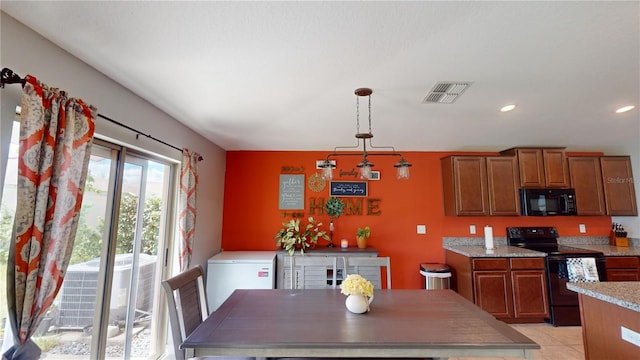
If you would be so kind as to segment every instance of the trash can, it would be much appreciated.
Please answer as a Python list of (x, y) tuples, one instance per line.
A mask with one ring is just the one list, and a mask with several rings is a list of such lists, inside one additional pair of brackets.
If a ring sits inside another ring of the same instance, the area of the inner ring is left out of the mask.
[(451, 274), (450, 267), (444, 264), (434, 263), (421, 263), (420, 266), (420, 274), (425, 277), (425, 289), (429, 290), (440, 289), (450, 289), (450, 280)]

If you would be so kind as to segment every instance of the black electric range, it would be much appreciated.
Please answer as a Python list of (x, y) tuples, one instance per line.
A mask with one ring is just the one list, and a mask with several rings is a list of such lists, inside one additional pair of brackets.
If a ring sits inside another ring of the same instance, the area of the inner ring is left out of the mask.
[(576, 293), (567, 289), (566, 284), (569, 280), (567, 266), (567, 259), (574, 258), (595, 258), (599, 281), (606, 281), (605, 257), (601, 252), (558, 244), (558, 230), (554, 227), (507, 227), (507, 238), (509, 245), (546, 253), (546, 273), (550, 313), (549, 322), (555, 326), (581, 325), (578, 298)]

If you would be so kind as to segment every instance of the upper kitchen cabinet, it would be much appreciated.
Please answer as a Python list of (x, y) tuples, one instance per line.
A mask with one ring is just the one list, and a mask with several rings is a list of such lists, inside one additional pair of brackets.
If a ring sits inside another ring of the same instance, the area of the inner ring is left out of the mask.
[(631, 165), (631, 161), (629, 156), (601, 156), (600, 163), (607, 215), (616, 216), (638, 216), (633, 176)]
[(445, 215), (462, 216), (484, 216), (491, 215), (496, 216), (519, 215), (519, 199), (517, 193), (517, 175), (515, 158), (507, 157), (460, 156), (449, 156), (441, 159), (441, 164), (443, 183), (443, 203)]
[(568, 157), (568, 163), (571, 182), (571, 187), (575, 189), (577, 214), (580, 215), (594, 215), (598, 216), (606, 215), (606, 210), (605, 201), (599, 156), (582, 156), (578, 157)]
[(444, 211), (445, 215), (454, 215), (483, 216), (488, 215), (487, 201), (486, 162), (485, 158), (480, 156), (449, 156), (441, 159), (441, 164), (443, 184), (443, 191)]
[(568, 167), (564, 148), (512, 148), (503, 151), (499, 154), (504, 155), (516, 156), (518, 164), (520, 183), (521, 187), (539, 188), (550, 187), (566, 188), (569, 187), (569, 178)]
[(520, 215), (520, 199), (518, 195), (519, 187), (519, 179), (517, 161), (515, 157), (511, 156), (486, 157), (488, 196), (490, 216), (516, 216)]

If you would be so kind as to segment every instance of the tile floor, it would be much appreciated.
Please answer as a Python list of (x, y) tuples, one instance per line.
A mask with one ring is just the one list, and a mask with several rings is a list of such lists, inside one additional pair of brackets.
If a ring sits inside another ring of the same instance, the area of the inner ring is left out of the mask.
[[(511, 326), (540, 345), (542, 349), (534, 351), (534, 360), (555, 360), (559, 359), (568, 360), (584, 360), (584, 352), (581, 327), (577, 326), (565, 326), (557, 327), (547, 324), (512, 324)], [(477, 359), (492, 360), (516, 360), (513, 358), (466, 358), (449, 358), (449, 360), (473, 360)]]

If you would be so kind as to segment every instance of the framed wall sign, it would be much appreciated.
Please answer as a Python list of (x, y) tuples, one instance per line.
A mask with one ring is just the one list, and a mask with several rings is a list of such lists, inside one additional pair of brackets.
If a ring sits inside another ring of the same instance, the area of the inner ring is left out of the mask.
[(279, 210), (304, 210), (304, 198), (305, 178), (305, 174), (280, 174), (279, 183)]
[(330, 195), (340, 197), (340, 196), (347, 197), (364, 197), (368, 196), (368, 185), (367, 181), (331, 181)]

